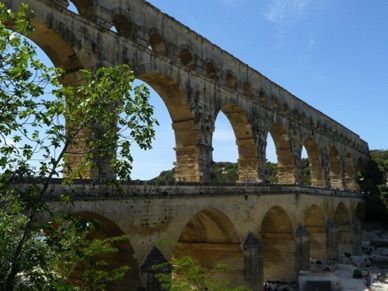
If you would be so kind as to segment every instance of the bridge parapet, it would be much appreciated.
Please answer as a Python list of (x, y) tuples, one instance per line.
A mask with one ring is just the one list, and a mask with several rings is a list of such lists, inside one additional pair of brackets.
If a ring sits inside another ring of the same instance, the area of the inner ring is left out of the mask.
[[(132, 198), (138, 198), (183, 197), (188, 196), (192, 197), (199, 196), (227, 196), (246, 195), (247, 197), (251, 195), (263, 195), (302, 194), (322, 196), (364, 198), (366, 197), (367, 193), (327, 188), (322, 188), (310, 186), (291, 185), (281, 184), (233, 184), (222, 184), (180, 183), (165, 185), (150, 182), (134, 181), (117, 185), (110, 185), (98, 180), (82, 180), (78, 181), (72, 185), (62, 185), (62, 179), (56, 179), (51, 183), (45, 196), (47, 201), (53, 201), (58, 200), (64, 195), (68, 195), (74, 200), (110, 200)], [(23, 187), (28, 187), (32, 183), (20, 183), (16, 185)]]

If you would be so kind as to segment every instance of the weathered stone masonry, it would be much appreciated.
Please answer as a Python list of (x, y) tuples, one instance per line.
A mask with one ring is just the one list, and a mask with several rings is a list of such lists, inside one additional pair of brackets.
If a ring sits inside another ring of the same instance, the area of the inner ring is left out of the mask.
[[(63, 85), (78, 87), (82, 82), (79, 69), (95, 70), (101, 66), (130, 65), (138, 78), (152, 87), (162, 98), (170, 114), (175, 137), (176, 175), (190, 182), (209, 182), (212, 159), (212, 137), (217, 116), (222, 111), (232, 125), (238, 150), (239, 180), (265, 180), (266, 141), (269, 134), (274, 141), (278, 161), (279, 185), (230, 186), (222, 185), (126, 185), (123, 193), (117, 193), (94, 180), (69, 187), (52, 184), (50, 190), (53, 195), (50, 205), (75, 215), (98, 219), (101, 223), (99, 237), (127, 234), (129, 239), (119, 245), (120, 252), (109, 259), (115, 264), (125, 263), (133, 267), (125, 279), (108, 287), (112, 290), (157, 290), (159, 286), (151, 267), (155, 263), (170, 259), (175, 251), (179, 255), (185, 254), (170, 245), (156, 246), (159, 241), (179, 241), (202, 265), (210, 267), (216, 263), (226, 263), (235, 267), (235, 271), (215, 275), (237, 285), (243, 284), (255, 290), (262, 290), (264, 279), (277, 280), (295, 280), (299, 271), (309, 269), (309, 257), (332, 258), (343, 252), (358, 254), (360, 250), (360, 227), (364, 214), (364, 195), (349, 190), (358, 190), (357, 179), (369, 158), (368, 144), (356, 134), (296, 97), (258, 72), (143, 0), (73, 0), (79, 14), (68, 11), (68, 0), (28, 0), (33, 11), (31, 17), (36, 30), (29, 37), (42, 48), (56, 66), (67, 71)], [(303, 146), (309, 158), (313, 187), (300, 187), (299, 165)], [(57, 200), (60, 193), (71, 193), (75, 205), (61, 205)], [(2, 1), (12, 9), (17, 10), (22, 0)], [(108, 161), (104, 161), (105, 177), (115, 177)], [(73, 155), (67, 162), (75, 168), (83, 156)], [(99, 173), (89, 171), (84, 175), (89, 178), (100, 178)], [(79, 135), (79, 140), (91, 133), (84, 132)]]
[[(212, 158), (212, 136), (217, 115), (223, 111), (232, 125), (238, 149), (239, 180), (265, 180), (265, 150), (268, 133), (273, 138), (278, 159), (279, 183), (300, 183), (299, 165), (303, 145), (306, 150), (310, 161), (313, 186), (357, 189), (357, 173), (361, 172), (369, 156), (368, 145), (357, 135), (304, 102), (198, 34), (142, 0), (124, 1), (72, 1), (80, 15), (67, 11), (68, 1), (33, 0), (28, 2), (33, 10), (33, 19), (36, 31), (30, 36), (47, 54), (56, 66), (64, 68), (68, 74), (64, 85), (77, 86), (81, 81), (77, 71), (82, 68), (93, 70), (102, 66), (112, 66), (124, 63), (132, 65), (137, 77), (155, 89), (163, 100), (170, 114), (175, 135), (176, 167), (176, 176), (194, 182), (209, 181)], [(67, 162), (75, 166), (81, 157), (75, 156)], [(114, 176), (107, 160), (105, 175)], [(12, 1), (12, 8), (17, 9), (19, 1)], [(90, 173), (85, 176), (98, 177), (98, 173)]]

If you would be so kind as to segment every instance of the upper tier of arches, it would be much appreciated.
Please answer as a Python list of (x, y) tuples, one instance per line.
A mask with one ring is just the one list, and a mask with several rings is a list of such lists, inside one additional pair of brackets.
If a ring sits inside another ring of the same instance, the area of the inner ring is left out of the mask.
[[(155, 89), (163, 100), (170, 114), (175, 135), (176, 175), (188, 181), (199, 182), (209, 182), (212, 162), (212, 138), (216, 117), (221, 112), (225, 114), (232, 126), (238, 151), (239, 181), (265, 181), (266, 142), (269, 134), (274, 141), (278, 163), (278, 175), (279, 183), (289, 184), (300, 183), (300, 165), (302, 149), (305, 148), (308, 156), (313, 186), (358, 190), (357, 180), (369, 158), (368, 145), (359, 136), (307, 104), (245, 64), (188, 28), (144, 1), (71, 1), (79, 14), (67, 10), (70, 1), (63, 0), (50, 1), (34, 0), (29, 3), (34, 11), (32, 17), (35, 30), (30, 37), (46, 52), (56, 67), (62, 67), (67, 73), (63, 85), (78, 86), (81, 81), (76, 71), (83, 68), (93, 70), (101, 66), (112, 66), (126, 63), (131, 65), (137, 77)], [(16, 11), (19, 1), (15, 1), (11, 3)]]

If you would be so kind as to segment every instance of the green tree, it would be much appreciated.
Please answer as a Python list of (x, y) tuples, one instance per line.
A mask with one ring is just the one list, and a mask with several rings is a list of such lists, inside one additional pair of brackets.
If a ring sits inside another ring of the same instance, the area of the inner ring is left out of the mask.
[[(202, 266), (194, 257), (190, 255), (190, 251), (181, 244), (179, 243), (174, 243), (175, 246), (180, 254), (175, 254), (171, 260), (171, 261), (154, 266), (155, 275), (164, 289), (172, 291), (190, 290), (211, 291), (248, 291), (252, 289), (242, 286), (230, 287), (230, 283), (226, 280), (222, 280), (211, 278), (216, 273), (228, 272), (233, 271), (233, 267), (227, 264), (216, 264), (210, 267)], [(166, 270), (170, 270), (172, 265), (172, 272), (166, 272)]]
[(278, 178), (277, 176), (278, 172), (277, 163), (273, 163), (268, 161), (266, 163), (265, 174), (267, 184), (268, 183), (278, 183)]
[(301, 181), (302, 185), (311, 185), (311, 171), (309, 163), (309, 160), (306, 158), (302, 158), (301, 161)]
[(386, 173), (387, 168), (385, 166), (388, 160), (388, 151), (376, 150), (372, 150), (371, 155), (372, 159), (368, 162), (365, 168), (362, 181), (360, 181), (360, 186), (363, 191), (370, 194), (367, 197), (367, 210), (366, 217), (368, 221), (377, 222), (385, 221), (388, 216), (388, 206), (386, 178)]
[[(135, 142), (143, 149), (150, 148), (157, 122), (153, 117), (153, 108), (149, 104), (149, 90), (143, 85), (133, 88), (134, 74), (127, 66), (99, 69), (94, 73), (82, 71), (84, 83), (79, 89), (61, 87), (60, 81), (64, 72), (58, 69), (45, 66), (36, 56), (35, 48), (26, 37), (33, 29), (28, 18), (29, 12), (27, 5), (22, 5), (16, 15), (0, 4), (0, 169), (0, 290), (99, 290), (104, 283), (121, 276), (126, 272), (126, 267), (104, 271), (104, 261), (96, 256), (100, 251), (102, 255), (116, 250), (113, 246), (115, 239), (95, 240), (90, 235), (93, 231), (92, 222), (82, 222), (75, 217), (63, 216), (55, 219), (45, 200), (45, 194), (53, 177), (66, 175), (65, 183), (72, 184), (73, 178), (81, 177), (87, 168), (100, 172), (104, 170), (101, 161), (109, 160), (111, 167), (119, 180), (130, 178), (132, 158), (130, 151), (131, 144)], [(70, 271), (78, 267), (83, 265), (85, 286), (72, 287), (66, 280)], [(81, 157), (77, 169), (66, 166), (64, 161), (76, 155)], [(69, 201), (69, 197), (62, 197), (63, 204)], [(82, 132), (87, 132), (91, 135), (79, 137)]]

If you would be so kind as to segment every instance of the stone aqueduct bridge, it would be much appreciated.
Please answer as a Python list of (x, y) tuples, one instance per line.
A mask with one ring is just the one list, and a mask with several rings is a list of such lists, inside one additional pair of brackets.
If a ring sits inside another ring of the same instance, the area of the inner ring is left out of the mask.
[[(140, 185), (128, 185), (122, 194), (95, 184), (76, 184), (71, 190), (75, 205), (60, 206), (53, 198), (67, 189), (52, 183), (53, 200), (50, 204), (60, 209), (83, 216), (98, 218), (102, 221), (99, 236), (110, 236), (123, 233), (129, 235), (129, 240), (120, 244), (120, 255), (111, 258), (112, 262), (126, 262), (132, 266), (132, 273), (117, 286), (111, 286), (112, 290), (146, 288), (153, 291), (156, 287), (149, 266), (160, 257), (171, 258), (174, 249), (179, 254), (186, 252), (166, 245), (155, 248), (157, 241), (172, 240), (180, 242), (204, 265), (209, 266), (215, 263), (227, 263), (236, 267), (233, 272), (214, 275), (225, 276), (234, 284), (244, 284), (261, 291), (264, 278), (272, 280), (294, 280), (298, 271), (308, 269), (309, 257), (334, 257), (340, 252), (360, 253), (360, 224), (364, 211), (364, 196), (350, 190), (358, 190), (357, 177), (363, 170), (369, 158), (368, 145), (357, 135), (296, 97), (209, 41), (142, 0), (121, 1), (117, 0), (73, 0), (79, 14), (68, 11), (68, 0), (28, 0), (33, 11), (31, 18), (36, 29), (29, 37), (47, 54), (54, 64), (66, 71), (64, 85), (77, 87), (82, 81), (79, 69), (95, 70), (101, 66), (130, 65), (138, 78), (152, 87), (162, 98), (169, 112), (175, 136), (176, 175), (191, 183), (209, 182), (212, 162), (212, 136), (217, 115), (222, 111), (232, 125), (238, 150), (239, 180), (265, 180), (266, 141), (269, 134), (274, 141), (278, 162), (279, 186), (206, 186), (202, 184), (170, 186)], [(303, 146), (309, 158), (313, 187), (294, 186), (300, 184), (300, 163)], [(15, 12), (23, 0), (3, 1)], [(67, 162), (77, 167), (79, 157), (74, 156)], [(106, 177), (114, 176), (106, 162)], [(95, 173), (89, 172), (89, 178), (99, 178)]]
[[(129, 239), (117, 245), (121, 252), (109, 258), (113, 264), (130, 264), (132, 272), (122, 281), (111, 286), (109, 290), (137, 290), (142, 287), (148, 290), (159, 290), (153, 279), (151, 266), (166, 259), (171, 259), (173, 252), (178, 256), (188, 252), (204, 266), (210, 267), (217, 263), (223, 263), (233, 266), (233, 271), (213, 274), (216, 277), (226, 279), (234, 285), (246, 285), (255, 290), (262, 290), (264, 279), (288, 281), (297, 280), (297, 275), (300, 270), (309, 270), (310, 257), (319, 258), (333, 258), (344, 252), (356, 254), (361, 254), (361, 222), (365, 214), (364, 194), (347, 191), (290, 185), (202, 185), (198, 184), (176, 185), (162, 185), (138, 184), (124, 185), (122, 193), (89, 180), (72, 186), (63, 186), (59, 183), (52, 183), (49, 190), (49, 205), (58, 211), (60, 210), (87, 218), (100, 220), (100, 227), (96, 236), (101, 238), (127, 234)], [(62, 205), (57, 197), (62, 194), (71, 194), (74, 204)], [(170, 242), (179, 242), (183, 247), (178, 249)]]
[[(45, 51), (55, 66), (63, 68), (67, 73), (63, 85), (78, 86), (82, 80), (78, 71), (83, 68), (95, 70), (99, 67), (128, 64), (133, 68), (137, 78), (151, 86), (162, 98), (170, 114), (175, 135), (176, 167), (176, 176), (191, 182), (209, 181), (212, 161), (212, 139), (217, 115), (222, 112), (226, 115), (233, 129), (238, 150), (239, 180), (265, 180), (266, 142), (270, 133), (275, 145), (278, 162), (279, 183), (291, 184), (300, 182), (299, 167), (303, 146), (309, 157), (313, 186), (357, 189), (357, 173), (361, 172), (369, 156), (368, 145), (359, 136), (294, 96), (256, 71), (196, 33), (143, 0), (120, 1), (116, 0), (72, 0), (78, 11), (78, 15), (68, 10), (69, 0), (28, 0), (33, 12), (31, 16), (36, 30), (29, 37)], [(22, 0), (4, 1), (15, 11)], [(67, 162), (76, 167), (79, 157), (75, 156)], [(114, 176), (106, 162), (106, 175)], [(96, 178), (96, 173), (89, 173), (89, 177)]]

